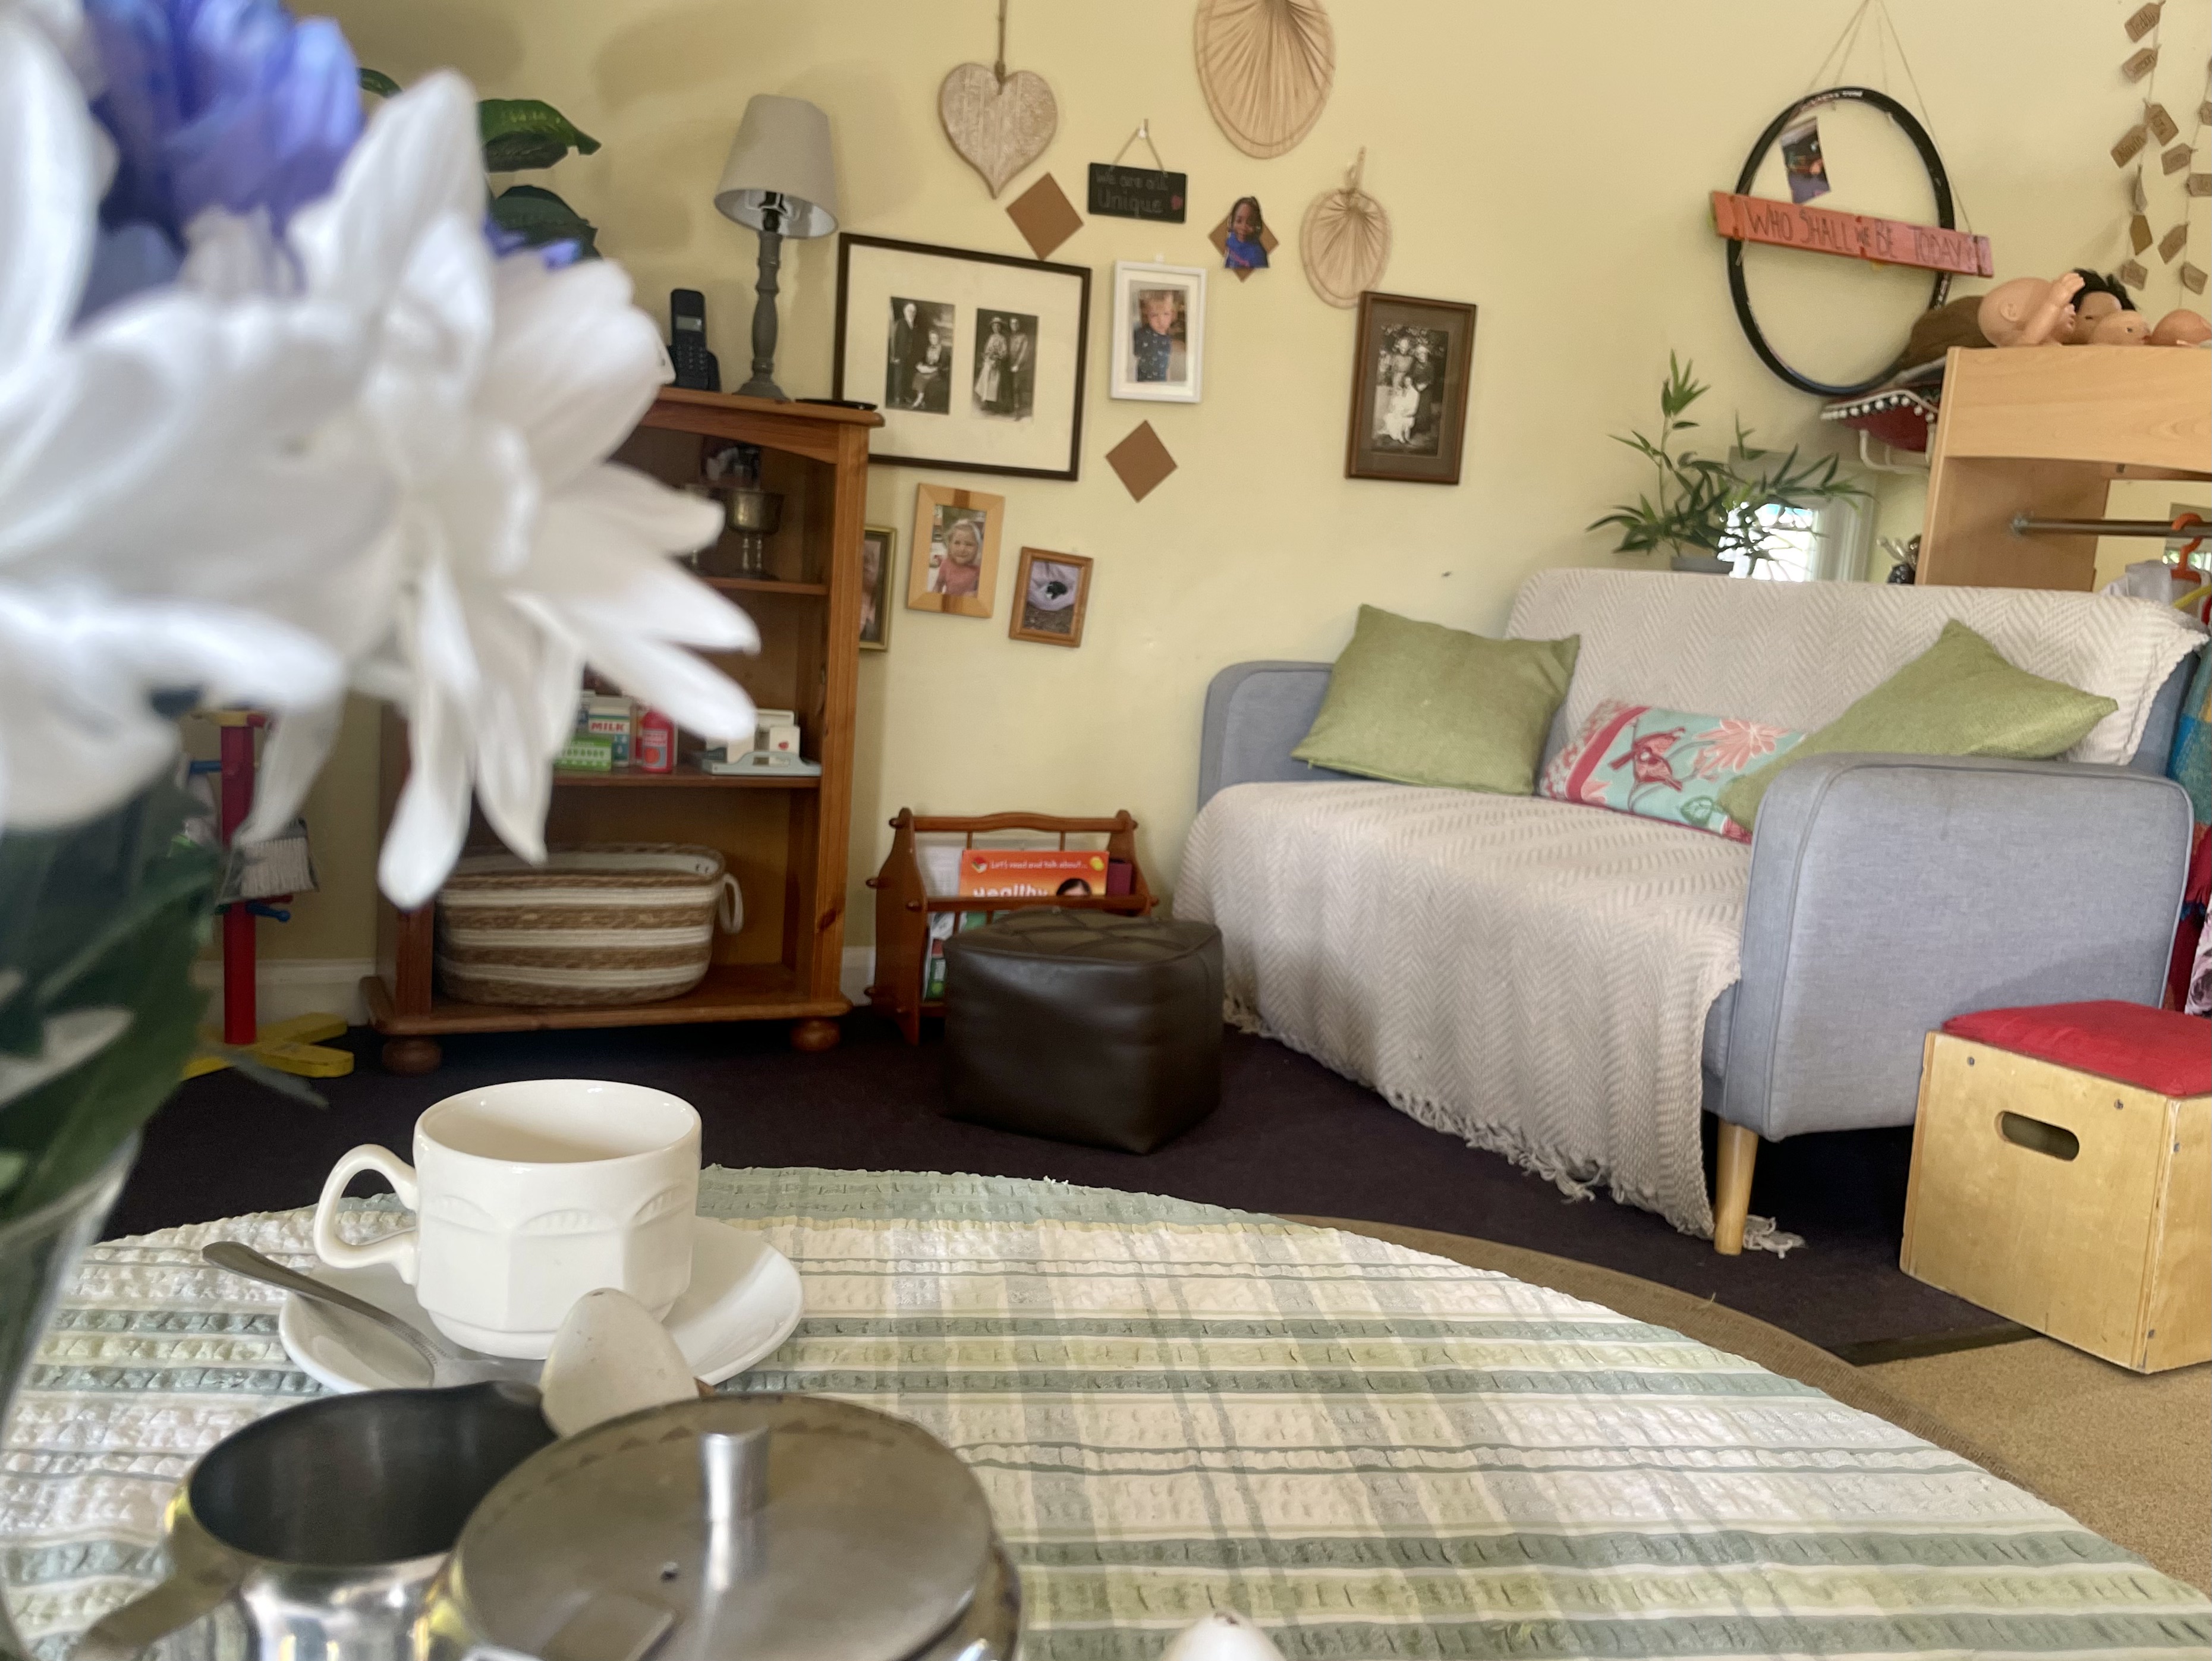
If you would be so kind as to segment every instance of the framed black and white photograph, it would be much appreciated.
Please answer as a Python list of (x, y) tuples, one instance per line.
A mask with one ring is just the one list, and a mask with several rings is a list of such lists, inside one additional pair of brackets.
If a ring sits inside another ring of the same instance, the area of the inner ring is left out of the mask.
[(1346, 477), (1456, 484), (1460, 478), (1476, 307), (1468, 304), (1369, 292), (1360, 295), (1347, 446)]
[(1009, 632), (1012, 639), (1074, 648), (1081, 644), (1093, 564), (1091, 557), (1024, 547), (1020, 552)]
[(861, 597), (859, 643), (863, 650), (887, 650), (892, 607), (890, 603), (895, 577), (897, 532), (894, 527), (869, 526), (863, 528), (861, 541)]
[(889, 330), (884, 355), (883, 408), (945, 415), (950, 411), (953, 367), (951, 356), (955, 319), (954, 307), (948, 303), (894, 295), (890, 301)]
[(870, 460), (883, 464), (1072, 480), (1078, 477), (1091, 274), (1087, 268), (845, 233), (840, 235), (833, 397), (878, 405), (885, 423), (872, 438)]
[(1201, 400), (1206, 271), (1203, 268), (1126, 262), (1117, 262), (1115, 269), (1113, 355), (1109, 392), (1114, 399), (1194, 403)]

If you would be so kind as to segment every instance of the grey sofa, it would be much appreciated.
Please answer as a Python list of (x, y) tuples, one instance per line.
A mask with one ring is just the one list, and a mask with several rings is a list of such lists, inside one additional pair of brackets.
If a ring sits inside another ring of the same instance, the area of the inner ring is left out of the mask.
[[(1756, 1140), (1911, 1122), (1924, 1033), (1953, 1015), (1978, 1008), (2098, 998), (2158, 1002), (2184, 880), (2192, 820), (2187, 795), (2163, 774), (2194, 656), (2166, 672), (2136, 718), (2139, 733), (2125, 765), (1865, 755), (1818, 756), (1786, 770), (1768, 793), (1750, 856), (1738, 979), (1711, 1008), (1703, 1033), (1704, 1104), (1723, 1121), (1722, 1170), (1714, 1203), (1716, 1246), (1740, 1250)], [(1201, 810), (1218, 792), (1249, 782), (1324, 783), (1347, 778), (1291, 757), (1328, 690), (1328, 663), (1264, 661), (1235, 664), (1215, 675), (1206, 698), (1198, 793)], [(1624, 654), (1593, 606), (1599, 654), (1586, 639), (1577, 679)], [(1561, 633), (1556, 605), (1530, 618), (1522, 605), (1509, 633)], [(1569, 710), (1590, 705), (1571, 695), (1546, 750), (1546, 761), (1566, 741)]]

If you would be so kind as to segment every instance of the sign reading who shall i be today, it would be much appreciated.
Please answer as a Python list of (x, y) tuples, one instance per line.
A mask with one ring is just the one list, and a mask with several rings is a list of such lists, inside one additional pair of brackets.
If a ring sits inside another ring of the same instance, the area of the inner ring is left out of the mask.
[(1101, 163), (1089, 164), (1088, 209), (1091, 214), (1176, 223), (1185, 222), (1187, 177), (1184, 173)]

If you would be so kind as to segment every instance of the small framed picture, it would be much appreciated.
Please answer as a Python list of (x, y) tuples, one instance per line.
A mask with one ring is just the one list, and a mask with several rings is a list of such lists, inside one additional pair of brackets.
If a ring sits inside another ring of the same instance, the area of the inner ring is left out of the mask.
[(884, 421), (870, 446), (872, 463), (1071, 480), (1079, 477), (1091, 278), (1090, 268), (842, 233), (838, 238), (838, 281), (833, 355), (833, 397), (878, 404)]
[(1348, 478), (1456, 484), (1460, 479), (1476, 307), (1473, 305), (1369, 291), (1359, 298), (1346, 472)]
[(1093, 562), (1091, 557), (1024, 547), (1020, 553), (1009, 633), (1012, 639), (1074, 648), (1081, 643)]
[(1236, 199), (1228, 212), (1210, 234), (1209, 239), (1224, 257), (1224, 266), (1241, 281), (1249, 278), (1255, 271), (1268, 269), (1271, 253), (1279, 243), (1266, 222), (1258, 198), (1248, 194)]
[(1109, 392), (1115, 399), (1197, 403), (1201, 398), (1206, 271), (1204, 268), (1117, 262), (1115, 269), (1113, 359)]
[(1005, 499), (997, 495), (925, 484), (917, 488), (906, 605), (912, 609), (987, 618), (992, 617)]
[(892, 607), (890, 600), (895, 574), (897, 533), (894, 527), (867, 526), (863, 530), (861, 543), (861, 604), (859, 642), (863, 650), (887, 650)]

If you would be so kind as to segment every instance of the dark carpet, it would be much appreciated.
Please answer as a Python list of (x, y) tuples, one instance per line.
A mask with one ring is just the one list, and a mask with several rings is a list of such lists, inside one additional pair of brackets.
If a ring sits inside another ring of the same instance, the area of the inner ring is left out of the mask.
[(1752, 1208), (1808, 1239), (1785, 1259), (1757, 1251), (1724, 1259), (1653, 1215), (1601, 1198), (1571, 1202), (1547, 1181), (1413, 1122), (1373, 1094), (1277, 1043), (1229, 1035), (1222, 1108), (1206, 1123), (1150, 1156), (1078, 1147), (964, 1124), (940, 1116), (939, 1045), (905, 1046), (885, 1022), (856, 1013), (839, 1048), (818, 1056), (792, 1052), (781, 1025), (654, 1028), (491, 1036), (447, 1040), (443, 1068), (427, 1077), (393, 1077), (378, 1066), (375, 1035), (357, 1028), (349, 1039), (361, 1061), (354, 1074), (318, 1085), (329, 1104), (321, 1110), (279, 1096), (229, 1070), (187, 1082), (148, 1126), (143, 1153), (108, 1226), (112, 1236), (315, 1202), (324, 1174), (349, 1146), (374, 1141), (405, 1154), (415, 1116), (440, 1097), (484, 1084), (525, 1077), (580, 1076), (627, 1080), (678, 1093), (701, 1110), (709, 1163), (950, 1171), (1060, 1180), (1256, 1211), (1356, 1218), (1476, 1237), (1615, 1269), (1720, 1302), (1830, 1349), (1990, 1329), (1994, 1316), (1903, 1275), (1896, 1267), (1910, 1147), (1909, 1129), (1804, 1136), (1761, 1150)]

